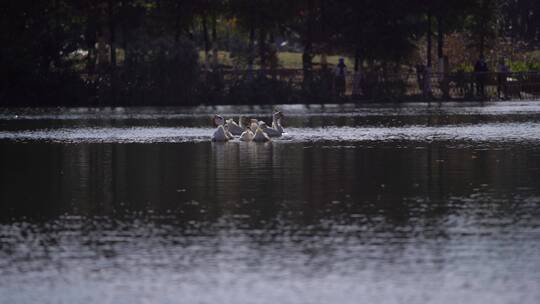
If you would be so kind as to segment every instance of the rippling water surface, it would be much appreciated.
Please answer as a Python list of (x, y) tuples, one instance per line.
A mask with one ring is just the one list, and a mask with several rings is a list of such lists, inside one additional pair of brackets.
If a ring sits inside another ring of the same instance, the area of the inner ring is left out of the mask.
[(210, 142), (212, 115), (217, 112), (232, 117), (243, 115), (269, 121), (272, 107), (231, 107), (103, 109), (0, 109), (0, 303), (540, 303), (540, 102), (510, 102), (506, 103), (406, 104), (398, 105), (282, 106), (287, 134), (271, 143), (259, 144), (234, 141), (223, 144)]

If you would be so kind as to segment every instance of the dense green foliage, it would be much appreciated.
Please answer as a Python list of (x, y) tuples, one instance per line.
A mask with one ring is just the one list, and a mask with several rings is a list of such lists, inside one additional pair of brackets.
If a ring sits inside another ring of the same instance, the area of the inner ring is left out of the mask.
[[(540, 43), (540, 0), (414, 0), (410, 1), (390, 0), (144, 0), (53, 0), (47, 1), (5, 0), (0, 11), (0, 63), (2, 70), (0, 77), (0, 105), (107, 104), (131, 105), (144, 104), (192, 104), (210, 102), (235, 102), (239, 103), (293, 101), (301, 97), (326, 96), (323, 74), (314, 73), (313, 55), (340, 54), (353, 58), (357, 69), (363, 66), (368, 70), (397, 71), (404, 63), (415, 64), (412, 54), (427, 45), (425, 64), (431, 64), (432, 45), (437, 45), (437, 57), (444, 56), (445, 34), (459, 32), (470, 38), (468, 48), (484, 54), (498, 36), (524, 43), (528, 49), (535, 49)], [(281, 50), (303, 52), (303, 83), (299, 89), (288, 82), (259, 74), (253, 76), (249, 71), (255, 66), (273, 71), (280, 66), (275, 53)], [(229, 51), (240, 69), (248, 70), (247, 77), (238, 77), (226, 90), (221, 72), (224, 67), (213, 58), (217, 49)], [(198, 50), (205, 51), (205, 57), (200, 63)]]

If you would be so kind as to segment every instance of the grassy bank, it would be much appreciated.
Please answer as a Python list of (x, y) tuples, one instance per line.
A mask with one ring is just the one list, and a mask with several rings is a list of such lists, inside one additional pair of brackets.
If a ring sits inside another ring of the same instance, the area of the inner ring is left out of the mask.
[[(302, 53), (292, 52), (278, 52), (278, 63), (280, 68), (291, 69), (302, 69)], [(235, 59), (231, 57), (230, 52), (226, 51), (218, 51), (218, 59), (219, 63), (228, 66), (235, 66)], [(343, 57), (347, 66), (352, 69), (354, 62), (350, 58), (337, 55), (331, 55), (327, 56), (327, 60), (328, 64), (333, 65), (337, 65), (339, 58)], [(321, 55), (315, 55), (313, 59), (313, 65), (320, 65)], [(199, 51), (199, 59), (201, 63), (205, 61), (205, 51)]]

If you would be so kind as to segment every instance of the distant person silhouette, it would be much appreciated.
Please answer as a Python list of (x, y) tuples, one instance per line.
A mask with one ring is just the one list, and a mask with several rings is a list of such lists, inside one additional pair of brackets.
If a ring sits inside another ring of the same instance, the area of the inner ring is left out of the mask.
[(345, 63), (343, 58), (340, 58), (334, 72), (335, 89), (336, 95), (340, 97), (344, 96), (345, 92), (346, 84), (346, 77), (347, 71)]
[(484, 55), (480, 55), (479, 58), (475, 64), (474, 69), (476, 80), (477, 95), (482, 98), (486, 97), (485, 96), (485, 84), (487, 80), (488, 75), (487, 74), (489, 71), (487, 63), (486, 63)]

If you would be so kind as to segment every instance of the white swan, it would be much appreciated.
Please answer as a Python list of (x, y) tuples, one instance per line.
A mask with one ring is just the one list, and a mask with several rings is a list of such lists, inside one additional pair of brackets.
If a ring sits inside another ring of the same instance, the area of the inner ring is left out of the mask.
[(232, 134), (228, 131), (228, 126), (223, 124), (225, 123), (224, 118), (218, 115), (214, 115), (213, 121), (215, 126), (216, 124), (217, 128), (214, 133), (212, 139), (212, 141), (224, 142), (234, 138)]
[(255, 135), (251, 130), (250, 128), (246, 128), (246, 129), (240, 136), (240, 140), (243, 141), (252, 141)]
[(241, 135), (244, 131), (244, 118), (241, 116), (240, 116), (238, 121), (238, 125), (233, 119), (230, 119), (226, 120), (226, 124), (228, 127), (230, 133), (234, 135)]
[(255, 142), (265, 142), (270, 141), (270, 139), (268, 135), (260, 128), (257, 128), (254, 135), (253, 140)]
[(259, 127), (270, 137), (277, 137), (281, 136), (284, 132), (283, 128), (281, 125), (281, 119), (285, 116), (279, 110), (272, 115), (272, 127), (268, 127), (265, 122), (260, 122)]
[(212, 120), (215, 126), (224, 125), (225, 123), (225, 121), (223, 117), (219, 115), (215, 114)]
[(228, 132), (223, 125), (219, 125), (215, 131), (212, 138), (212, 141), (219, 142), (225, 142), (229, 140), (230, 138), (227, 133), (229, 133)]

